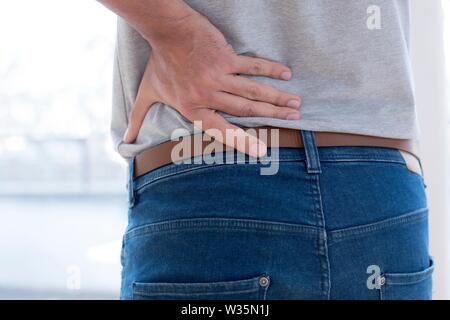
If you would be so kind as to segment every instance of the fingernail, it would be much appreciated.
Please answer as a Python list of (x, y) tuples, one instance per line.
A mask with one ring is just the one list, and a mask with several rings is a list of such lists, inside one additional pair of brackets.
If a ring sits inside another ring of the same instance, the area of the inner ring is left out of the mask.
[(298, 100), (289, 100), (287, 104), (287, 107), (293, 108), (297, 109), (300, 108), (300, 101)]
[(290, 80), (292, 76), (292, 73), (288, 71), (284, 71), (286, 72), (283, 72), (280, 76), (281, 79), (286, 80)]
[(265, 155), (267, 151), (267, 149), (266, 145), (262, 143), (258, 144), (259, 143), (252, 143), (249, 150), (249, 154), (254, 157), (261, 157)]
[(290, 113), (292, 114), (288, 114), (286, 118), (288, 120), (296, 120), (300, 119), (300, 114), (298, 113)]

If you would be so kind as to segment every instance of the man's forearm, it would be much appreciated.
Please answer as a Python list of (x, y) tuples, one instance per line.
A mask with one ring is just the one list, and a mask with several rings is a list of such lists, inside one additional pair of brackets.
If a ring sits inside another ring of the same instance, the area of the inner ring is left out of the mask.
[(198, 15), (198, 13), (190, 7), (182, 0), (125, 0), (96, 0), (104, 5), (127, 21), (131, 25), (150, 43), (162, 41), (173, 33), (183, 22), (187, 18), (193, 15)]

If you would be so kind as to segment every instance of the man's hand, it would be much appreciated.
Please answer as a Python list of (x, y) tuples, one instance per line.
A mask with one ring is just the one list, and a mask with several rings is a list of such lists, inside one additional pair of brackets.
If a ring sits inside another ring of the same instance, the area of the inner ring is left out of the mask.
[[(179, 13), (177, 18), (168, 17), (166, 12), (160, 19), (165, 23), (157, 30), (151, 30), (147, 35), (145, 27), (140, 28), (143, 35), (150, 43), (152, 50), (130, 115), (128, 129), (124, 136), (124, 143), (132, 143), (137, 137), (144, 119), (152, 104), (156, 102), (161, 102), (171, 106), (177, 110), (190, 121), (201, 121), (203, 130), (225, 144), (253, 156), (263, 156), (267, 152), (264, 143), (225, 120), (217, 111), (221, 111), (235, 116), (250, 117), (269, 117), (290, 120), (299, 119), (300, 96), (281, 91), (271, 86), (239, 76), (241, 74), (269, 77), (282, 80), (289, 80), (292, 75), (289, 68), (278, 63), (264, 59), (237, 55), (219, 30), (203, 16), (189, 8), (184, 14)], [(227, 140), (227, 130), (234, 130), (235, 138)], [(221, 134), (214, 135), (209, 133), (220, 132)], [(182, 4), (177, 1), (168, 2)]]

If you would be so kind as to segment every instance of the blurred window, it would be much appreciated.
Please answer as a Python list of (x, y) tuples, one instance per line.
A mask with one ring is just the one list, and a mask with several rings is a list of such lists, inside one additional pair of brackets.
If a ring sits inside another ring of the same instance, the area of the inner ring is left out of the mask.
[(116, 16), (94, 0), (72, 1), (48, 0), (0, 1), (0, 167), (0, 299), (19, 298), (29, 299), (78, 298), (117, 298), (120, 282), (120, 241), (126, 222), (126, 177), (125, 162), (115, 152), (109, 137), (113, 56), (116, 25)]

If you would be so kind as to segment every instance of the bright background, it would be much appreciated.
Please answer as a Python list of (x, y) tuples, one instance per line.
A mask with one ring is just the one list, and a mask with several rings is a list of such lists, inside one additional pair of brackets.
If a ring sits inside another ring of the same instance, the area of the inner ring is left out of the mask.
[(69, 1), (53, 0), (16, 0), (0, 2), (0, 230), (0, 298), (68, 298), (116, 298), (120, 282), (120, 266), (119, 262), (120, 240), (126, 224), (125, 163), (115, 152), (109, 138), (112, 72), (116, 17), (94, 0)]
[[(111, 82), (115, 29), (115, 16), (93, 0), (70, 1), (52, 0), (0, 1), (0, 298), (51, 299), (102, 299), (117, 298), (120, 284), (120, 244), (126, 221), (125, 163), (113, 150), (109, 137), (109, 117), (111, 101)], [(450, 134), (449, 107), (446, 98), (445, 76), (450, 73), (444, 66), (442, 25), (445, 21), (446, 38), (450, 39), (450, 0), (442, 0), (447, 19), (439, 17), (443, 12), (440, 0), (413, 0), (413, 59), (417, 81), (419, 114), (422, 130), (423, 155), (430, 202), (432, 253), (438, 261), (438, 268), (435, 274), (435, 298), (450, 298), (450, 279), (445, 270), (449, 268), (450, 227), (448, 199), (449, 184), (448, 157), (448, 145)], [(450, 59), (450, 41), (446, 45), (446, 57)]]

